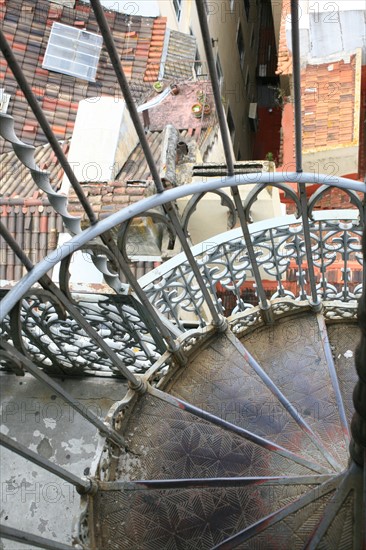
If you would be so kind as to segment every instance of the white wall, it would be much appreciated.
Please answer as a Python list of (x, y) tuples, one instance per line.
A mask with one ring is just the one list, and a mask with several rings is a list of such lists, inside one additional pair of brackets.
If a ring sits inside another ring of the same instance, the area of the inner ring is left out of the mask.
[[(80, 102), (68, 156), (68, 160), (72, 167), (77, 178), (81, 182), (107, 182), (113, 180), (116, 174), (121, 168), (138, 142), (138, 137), (132, 123), (129, 113), (123, 100), (116, 101), (111, 97), (100, 97), (98, 98), (89, 98)], [(61, 191), (67, 194), (69, 187), (68, 178), (64, 177)]]
[[(299, 7), (299, 19), (301, 50), (301, 59), (302, 63), (320, 64), (333, 59), (341, 58), (345, 54), (353, 52), (358, 48), (363, 48), (363, 56), (362, 63), (366, 65), (366, 0), (339, 0), (332, 2), (323, 0), (315, 2), (311, 0), (301, 0)], [(286, 34), (288, 46), (291, 52), (291, 24), (289, 15), (286, 19)]]

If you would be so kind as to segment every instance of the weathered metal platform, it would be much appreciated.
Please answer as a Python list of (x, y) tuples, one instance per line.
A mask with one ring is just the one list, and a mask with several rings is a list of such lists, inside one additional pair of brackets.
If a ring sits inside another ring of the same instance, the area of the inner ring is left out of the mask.
[(104, 473), (96, 495), (88, 498), (88, 520), (91, 548), (111, 550), (132, 548), (148, 550), (152, 549), (273, 548), (360, 548), (362, 534), (363, 470), (355, 465), (349, 466), (349, 421), (353, 408), (348, 397), (348, 385), (354, 384), (355, 376), (350, 349), (354, 349), (360, 334), (355, 323), (342, 323), (326, 327), (322, 314), (302, 313), (280, 319), (275, 326), (258, 329), (239, 339), (229, 330), (196, 346), (187, 365), (174, 370), (160, 381), (157, 388), (148, 385), (147, 392), (137, 398), (132, 392), (120, 408), (121, 419), (120, 432), (125, 439), (126, 449), (117, 454), (110, 452), (106, 469), (106, 454), (102, 454), (100, 465)]

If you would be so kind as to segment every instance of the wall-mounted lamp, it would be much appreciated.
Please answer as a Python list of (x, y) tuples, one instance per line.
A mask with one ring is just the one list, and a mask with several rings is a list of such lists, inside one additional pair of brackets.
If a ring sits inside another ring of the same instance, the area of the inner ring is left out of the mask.
[(215, 43), (219, 42), (218, 41), (218, 39), (215, 39), (211, 38), (211, 43), (213, 48), (215, 47)]

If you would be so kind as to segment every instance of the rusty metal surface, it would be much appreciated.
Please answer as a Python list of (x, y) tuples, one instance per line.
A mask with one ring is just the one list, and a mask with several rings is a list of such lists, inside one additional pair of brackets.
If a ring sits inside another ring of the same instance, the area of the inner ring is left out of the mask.
[(208, 550), (218, 543), (262, 518), (277, 509), (294, 501), (307, 491), (309, 487), (302, 485), (281, 487), (267, 486), (256, 487), (195, 489), (170, 490), (101, 492), (94, 497), (94, 519), (96, 527), (96, 545), (98, 549), (109, 550), (156, 550), (171, 549)]
[[(290, 394), (288, 406), (284, 406), (243, 357), (234, 342), (226, 335), (221, 335), (192, 362), (166, 390), (171, 393), (230, 422), (253, 432), (292, 451), (316, 462), (327, 468), (331, 468), (329, 463), (315, 445), (310, 438), (300, 427), (289, 411), (291, 403), (297, 407), (296, 394), (294, 400)], [(280, 344), (276, 349), (269, 350), (267, 345), (265, 352), (270, 354), (277, 353), (287, 353)], [(277, 379), (270, 374), (276, 383), (281, 383), (281, 376)], [(264, 339), (269, 340), (270, 336), (264, 331)], [(265, 343), (260, 340), (257, 345), (264, 347)], [(258, 338), (253, 336), (254, 341)]]
[[(307, 540), (319, 522), (326, 507), (331, 498), (333, 493), (329, 493), (313, 501), (306, 506), (284, 518), (284, 519), (264, 530), (262, 532), (236, 547), (236, 550), (303, 550)], [(328, 547), (327, 550), (332, 550), (337, 547)]]
[(352, 393), (357, 381), (357, 375), (354, 363), (354, 351), (360, 339), (360, 332), (356, 323), (348, 324), (339, 324), (329, 325), (327, 329), (339, 383), (345, 408), (347, 419), (350, 424), (354, 412), (354, 408), (352, 400)]
[(334, 518), (328, 530), (318, 546), (319, 550), (327, 550), (335, 548), (338, 550), (348, 550), (351, 546), (351, 541), (353, 540), (354, 522), (354, 495), (352, 491)]
[(128, 451), (119, 456), (119, 479), (129, 480), (148, 479), (165, 479), (205, 477), (300, 475), (311, 475), (313, 471), (302, 465), (282, 456), (268, 448), (263, 448), (258, 445), (188, 413), (154, 397), (145, 395), (140, 400), (127, 427), (124, 431)]
[(348, 449), (345, 442), (340, 421), (338, 403), (334, 392), (316, 315), (304, 314), (297, 317), (279, 320), (275, 325), (267, 329), (261, 329), (241, 340), (289, 400), (296, 408), (299, 414), (306, 420), (318, 439), (328, 451), (343, 467), (347, 467), (348, 455)]

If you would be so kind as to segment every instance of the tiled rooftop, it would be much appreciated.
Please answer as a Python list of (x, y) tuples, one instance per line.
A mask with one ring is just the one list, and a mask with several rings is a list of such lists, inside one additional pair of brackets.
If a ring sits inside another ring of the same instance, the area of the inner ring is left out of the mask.
[(286, 34), (286, 20), (288, 15), (291, 11), (290, 7), (291, 5), (291, 0), (283, 0), (281, 18), (280, 32), (278, 52), (278, 57), (277, 74), (282, 75), (287, 75), (292, 74), (292, 57), (289, 51), (287, 43)]
[[(360, 54), (350, 56), (349, 62), (342, 60), (335, 62), (316, 65), (309, 65), (301, 72), (302, 124), (303, 153), (305, 154), (316, 151), (358, 145), (360, 136), (359, 112), (360, 106), (361, 82), (361, 75)], [(295, 156), (295, 142), (293, 104), (288, 102), (284, 108), (282, 122), (284, 135), (283, 154), (283, 165), (293, 163)]]
[(334, 146), (357, 144), (359, 139), (359, 122), (358, 124), (361, 68), (359, 56), (352, 55), (349, 62), (341, 60), (336, 62), (314, 65), (309, 65), (301, 72), (301, 91), (303, 107), (302, 115), (303, 139), (303, 146), (304, 152), (322, 147), (332, 148)]
[[(73, 9), (44, 0), (0, 0), (0, 17), (5, 35), (22, 67), (25, 74), (50, 123), (57, 138), (62, 140), (72, 135), (78, 104), (81, 99), (103, 95), (121, 96), (120, 91), (106, 51), (103, 46), (100, 58), (95, 82), (90, 82), (43, 69), (42, 64), (52, 24), (56, 21), (92, 32), (99, 32), (91, 6), (76, 1)], [(121, 58), (125, 73), (130, 82), (131, 90), (137, 102), (141, 103), (151, 93), (151, 82), (157, 81), (161, 64), (166, 30), (166, 18), (148, 18), (105, 11), (118, 50), (121, 54)], [(4, 59), (0, 59), (0, 84), (11, 97), (8, 113), (15, 118), (15, 130), (19, 138), (30, 144), (38, 145), (46, 141), (33, 115), (15, 81)], [(193, 48), (194, 38), (180, 33), (174, 33), (168, 45), (168, 55), (165, 59), (169, 79), (174, 79), (174, 65), (177, 73), (176, 79), (187, 77), (188, 66), (193, 64), (195, 52)], [(0, 143), (0, 151), (8, 150), (8, 146)], [(179, 41), (181, 41), (182, 52), (177, 52)], [(176, 63), (170, 63), (174, 57), (176, 51)]]
[[(57, 244), (57, 235), (62, 229), (63, 225), (61, 216), (57, 214), (49, 203), (47, 199), (33, 198), (27, 199), (22, 198), (4, 199), (0, 199), (0, 213), (1, 221), (9, 231), (15, 238), (20, 246), (34, 264), (38, 263), (47, 254), (55, 248)], [(0, 236), (0, 280), (19, 280), (26, 272), (26, 270), (10, 248), (6, 244)]]
[[(0, 178), (1, 184), (0, 199), (0, 203), (10, 199), (16, 199), (21, 198), (25, 200), (32, 199), (41, 199), (46, 194), (39, 190), (32, 177), (30, 172), (19, 160), (14, 151), (11, 151), (0, 155)], [(34, 160), (40, 169), (49, 172), (51, 186), (57, 191), (61, 185), (63, 176), (63, 171), (56, 158), (50, 144), (38, 146), (34, 152)], [(65, 141), (62, 145), (63, 151), (67, 154), (69, 147), (69, 141)]]
[[(141, 144), (138, 144), (123, 167), (116, 180), (105, 184), (89, 182), (83, 184), (83, 191), (90, 202), (97, 217), (101, 219), (122, 208), (130, 205), (142, 199), (150, 186), (154, 188), (151, 175), (145, 159)], [(159, 166), (161, 153), (161, 148), (163, 135), (163, 131), (147, 132), (146, 137), (156, 164)], [(68, 209), (71, 214), (84, 217), (83, 210), (72, 188), (69, 193)], [(184, 130), (180, 132), (180, 140), (185, 141), (190, 140), (190, 132)]]

